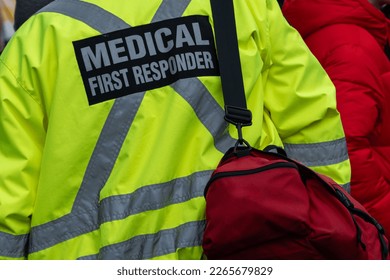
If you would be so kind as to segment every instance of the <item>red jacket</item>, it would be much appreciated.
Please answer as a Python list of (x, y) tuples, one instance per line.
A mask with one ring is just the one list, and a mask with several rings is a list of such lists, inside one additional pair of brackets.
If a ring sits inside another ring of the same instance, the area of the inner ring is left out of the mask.
[(352, 171), (351, 194), (364, 205), (371, 214), (384, 226), (388, 238), (390, 238), (390, 62), (384, 52), (384, 48), (390, 37), (390, 21), (377, 9), (366, 0), (285, 0), (283, 10), (285, 16), (291, 25), (299, 31), (313, 53), (323, 66), (334, 83), (337, 91), (337, 105), (340, 112), (346, 136)]

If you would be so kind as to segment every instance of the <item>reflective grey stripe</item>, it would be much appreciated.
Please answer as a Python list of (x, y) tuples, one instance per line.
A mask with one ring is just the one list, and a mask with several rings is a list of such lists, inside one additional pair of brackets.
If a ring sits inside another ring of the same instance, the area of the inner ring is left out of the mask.
[(177, 81), (172, 86), (194, 109), (199, 119), (214, 137), (214, 142), (217, 149), (223, 153), (224, 153), (237, 142), (234, 140), (227, 131), (228, 124), (224, 119), (224, 111), (210, 94), (202, 83), (196, 78), (190, 78)]
[(337, 140), (312, 144), (284, 144), (285, 150), (288, 156), (308, 166), (323, 166), (340, 163), (348, 159), (348, 155), (345, 137)]
[(83, 22), (102, 33), (106, 33), (130, 27), (129, 25), (122, 20), (96, 5), (78, 0), (56, 0), (44, 7), (36, 13), (45, 12), (54, 12), (66, 15), (75, 19), (79, 20)]
[(143, 99), (144, 93), (132, 94), (131, 98), (120, 98), (116, 100), (105, 123), (89, 163), (81, 186), (73, 207), (72, 212), (76, 211), (80, 212), (87, 209), (95, 208), (97, 203), (99, 200), (99, 194), (110, 175), (119, 153), (125, 138)]
[(152, 22), (155, 22), (167, 19), (172, 18), (180, 17), (184, 12), (191, 1), (192, 0), (164, 0), (159, 7), (153, 18)]
[(71, 213), (56, 220), (39, 226), (31, 228), (32, 241), (30, 245), (29, 252), (35, 252), (82, 234), (90, 232), (98, 228), (98, 221), (97, 216), (99, 196), (100, 191), (105, 184), (111, 172), (129, 128), (138, 109), (144, 95), (143, 93), (132, 94), (132, 98), (121, 98), (116, 100), (104, 126), (94, 151), (92, 155), (82, 183)]
[(342, 185), (343, 189), (347, 191), (349, 193), (351, 193), (351, 188), (350, 183), (349, 183)]
[[(179, 248), (198, 246), (201, 246), (202, 242), (202, 235), (205, 225), (205, 221), (199, 221), (197, 222), (192, 222), (185, 224), (173, 229), (163, 230), (155, 234), (140, 235), (126, 241), (101, 248), (99, 254), (95, 255), (86, 256), (78, 259), (86, 260), (99, 259), (117, 260), (124, 259), (130, 260), (147, 259), (173, 253)], [(172, 247), (173, 243), (177, 245), (177, 247)]]
[(143, 187), (130, 194), (113, 196), (103, 199), (100, 204), (100, 215), (99, 220), (101, 224), (110, 221), (122, 219), (141, 212), (163, 208), (169, 205), (183, 202), (193, 198), (203, 196), (204, 191), (204, 187), (207, 183), (213, 171), (213, 170), (191, 174), (193, 175), (176, 179), (170, 182)]
[[(102, 202), (104, 207), (98, 205), (99, 193), (101, 189), (106, 183), (135, 115), (143, 99), (144, 93), (139, 93), (134, 95), (117, 99), (107, 119), (87, 168), (84, 178), (71, 213), (49, 223), (32, 228), (31, 233), (33, 237), (29, 249), (30, 253), (36, 252), (83, 234), (96, 230), (99, 226), (98, 211), (101, 211), (103, 221), (111, 221), (117, 218), (108, 210), (115, 198), (114, 196)], [(62, 9), (68, 1), (54, 1), (41, 11), (52, 11), (73, 17), (73, 13), (82, 21), (101, 32), (109, 32), (116, 29), (130, 27), (121, 20), (109, 19), (115, 16), (98, 7), (85, 2), (70, 0), (71, 6), (66, 8), (63, 14)], [(193, 197), (203, 195), (202, 191), (205, 183), (201, 181), (195, 180), (194, 186), (187, 186), (187, 194), (189, 189), (193, 190)], [(170, 16), (175, 17), (180, 16), (190, 1), (181, 1), (181, 5), (176, 5), (179, 9), (175, 15), (171, 13)], [(91, 5), (94, 10), (99, 9), (99, 19), (96, 23), (96, 15), (92, 15), (87, 11)], [(174, 197), (179, 197), (183, 189), (179, 188), (172, 188)], [(164, 1), (162, 5), (171, 8), (175, 1)], [(154, 201), (165, 206), (164, 196), (157, 195), (162, 201)], [(156, 185), (148, 188), (152, 190), (162, 188)], [(222, 129), (217, 127), (212, 130), (218, 133)], [(201, 104), (197, 104), (197, 108), (202, 108)], [(142, 201), (137, 201), (135, 205), (139, 205)], [(163, 13), (161, 6), (158, 12)], [(142, 191), (149, 190), (146, 186)], [(170, 231), (177, 232), (176, 228)], [(156, 15), (156, 19), (162, 18)], [(221, 121), (222, 126), (226, 125)], [(104, 22), (104, 26), (99, 25)], [(108, 26), (110, 22), (113, 26)], [(207, 176), (202, 179), (206, 180)]]
[(12, 235), (7, 233), (1, 232), (0, 233), (0, 256), (4, 256), (14, 258), (21, 258), (25, 256), (26, 256), (26, 248), (29, 236), (30, 235)]

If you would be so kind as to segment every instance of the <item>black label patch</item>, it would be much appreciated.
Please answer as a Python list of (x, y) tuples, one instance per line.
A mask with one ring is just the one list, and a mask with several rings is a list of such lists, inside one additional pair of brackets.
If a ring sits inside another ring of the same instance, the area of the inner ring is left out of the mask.
[(188, 16), (130, 28), (73, 42), (80, 71), (82, 76), (88, 99), (90, 105), (127, 95), (168, 85), (180, 79), (201, 76), (218, 76), (219, 72), (212, 30), (207, 16)]

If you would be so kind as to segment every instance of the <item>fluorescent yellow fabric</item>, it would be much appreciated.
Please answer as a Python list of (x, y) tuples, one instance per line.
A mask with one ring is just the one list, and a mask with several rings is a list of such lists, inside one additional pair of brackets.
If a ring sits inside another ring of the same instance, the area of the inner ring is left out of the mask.
[[(37, 227), (59, 221), (71, 213), (82, 184), (100, 135), (115, 101), (109, 100), (89, 107), (72, 45), (73, 41), (99, 35), (99, 32), (78, 20), (56, 13), (44, 12), (32, 17), (13, 37), (0, 59), (0, 242), (10, 237), (27, 235)], [(143, 211), (134, 213), (114, 213), (111, 220), (101, 220), (101, 208), (105, 201), (134, 193), (141, 194), (144, 187), (161, 192), (162, 188), (180, 178), (185, 182), (191, 175), (213, 170), (224, 153), (215, 147), (213, 137), (188, 102), (172, 87), (167, 86), (146, 92), (139, 107), (135, 113), (135, 117), (121, 147), (107, 147), (120, 151), (111, 170), (107, 170), (107, 179), (96, 197), (89, 198), (97, 203), (77, 214), (82, 225), (84, 216), (97, 218), (99, 226), (51, 245), (39, 240), (41, 247), (33, 248), (23, 257), (33, 259), (75, 259), (98, 254), (104, 248), (135, 238), (134, 242), (143, 242), (136, 237), (160, 239), (158, 232), (180, 228), (179, 233), (192, 223), (204, 221), (204, 193), (194, 191), (194, 197), (167, 196), (166, 205), (151, 205), (150, 209), (141, 203)], [(241, 61), (248, 106), (253, 114), (253, 125), (243, 129), (245, 139), (256, 148), (263, 148), (270, 144), (315, 144), (342, 139), (344, 135), (335, 102), (335, 88), (296, 32), (285, 21), (275, 0), (249, 1), (236, 0), (235, 4)], [(107, 1), (85, 1), (95, 3), (133, 26), (149, 23), (162, 1)], [(174, 244), (177, 248), (173, 253), (158, 249), (153, 255), (130, 255), (135, 258), (168, 259), (202, 259), (200, 244)], [(322, 166), (312, 166), (315, 170), (331, 176), (342, 185), (348, 183), (350, 175), (349, 162), (346, 158), (343, 162)], [(223, 101), (219, 77), (198, 77), (201, 83), (223, 109)], [(208, 15), (212, 24), (211, 12), (208, 1), (192, 0), (182, 16), (197, 15)], [(1, 258), (21, 258), (10, 253), (0, 249)], [(231, 137), (236, 137), (235, 127), (229, 127)], [(50, 232), (42, 231), (42, 235), (50, 236)], [(170, 198), (176, 202), (170, 205)]]

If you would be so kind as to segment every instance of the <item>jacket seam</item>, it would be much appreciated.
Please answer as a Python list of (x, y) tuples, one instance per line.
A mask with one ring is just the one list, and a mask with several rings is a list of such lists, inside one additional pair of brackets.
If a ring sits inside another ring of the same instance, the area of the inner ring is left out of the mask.
[(0, 60), (0, 61), (9, 72), (15, 80), (20, 87), (26, 92), (35, 103), (41, 107), (42, 107), (41, 103), (31, 94), (31, 92), (26, 89), (23, 85), (21, 79), (18, 78), (11, 69), (5, 62), (1, 57)]

